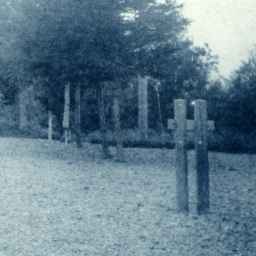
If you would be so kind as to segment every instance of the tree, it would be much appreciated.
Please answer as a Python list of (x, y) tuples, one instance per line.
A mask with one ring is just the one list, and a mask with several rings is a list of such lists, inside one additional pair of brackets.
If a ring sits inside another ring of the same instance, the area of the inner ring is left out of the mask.
[[(24, 1), (10, 0), (11, 5), (6, 4), (10, 22), (2, 21), (3, 25), (1, 29), (11, 40), (11, 44), (7, 46), (9, 55), (4, 58), (11, 67), (13, 80), (18, 81), (25, 87), (35, 78), (41, 78), (46, 92), (41, 99), (45, 106), (56, 116), (59, 128), (61, 126), (64, 106), (64, 89), (66, 84), (70, 84), (71, 98), (71, 109), (74, 110), (73, 103), (78, 101), (74, 100), (75, 91), (80, 85), (80, 93), (92, 87), (97, 92), (99, 104), (94, 103), (98, 108), (98, 124), (105, 125), (104, 94), (102, 88), (105, 92), (113, 90), (111, 83), (121, 87), (122, 93), (133, 90), (129, 88), (130, 81), (139, 75), (143, 77), (148, 76), (160, 82), (157, 96), (161, 106), (161, 118), (163, 123), (169, 116), (169, 103), (174, 96), (183, 95), (188, 92), (191, 98), (202, 95), (207, 82), (209, 72), (212, 66), (213, 60), (211, 53), (207, 48), (197, 48), (184, 36), (189, 23), (181, 14), (182, 7), (174, 0), (167, 1), (161, 4), (157, 1), (151, 0), (91, 0), (87, 1), (51, 0), (28, 0)], [(106, 127), (101, 127), (103, 148), (107, 146), (105, 138)], [(121, 105), (126, 108), (135, 109), (134, 101), (127, 106)], [(76, 135), (80, 135), (78, 118), (75, 118), (78, 131)], [(125, 121), (126, 114), (122, 116), (121, 121)], [(159, 115), (159, 109), (152, 115)], [(54, 100), (48, 103), (49, 98)], [(91, 127), (95, 125), (87, 124)]]
[(256, 92), (256, 48), (251, 53), (247, 61), (243, 62), (231, 79), (231, 85), (228, 90), (228, 94), (227, 103), (225, 107), (225, 118), (224, 123), (229, 126), (242, 132), (252, 132), (255, 130), (256, 122), (256, 106), (255, 102)]

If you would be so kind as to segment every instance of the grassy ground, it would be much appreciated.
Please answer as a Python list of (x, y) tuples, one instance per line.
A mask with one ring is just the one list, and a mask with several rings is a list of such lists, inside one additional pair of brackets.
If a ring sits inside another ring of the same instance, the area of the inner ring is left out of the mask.
[[(143, 149), (125, 149), (127, 163), (121, 163), (101, 159), (99, 146), (86, 144), (82, 150), (76, 149), (74, 145), (65, 146), (57, 141), (51, 143), (41, 140), (5, 138), (0, 140), (0, 153), (1, 157), (0, 168), (1, 205), (0, 210), (0, 255), (7, 256), (71, 256), (76, 255), (101, 256), (152, 256), (198, 256), (247, 255), (254, 256), (256, 251), (256, 155), (234, 155), (210, 153), (211, 175), (211, 211), (209, 215), (198, 217), (194, 215), (184, 216), (175, 213), (175, 183), (174, 154), (173, 150)], [(190, 187), (194, 191), (194, 169), (193, 152), (190, 152)], [(192, 213), (194, 208), (194, 198), (191, 192), (191, 207)]]

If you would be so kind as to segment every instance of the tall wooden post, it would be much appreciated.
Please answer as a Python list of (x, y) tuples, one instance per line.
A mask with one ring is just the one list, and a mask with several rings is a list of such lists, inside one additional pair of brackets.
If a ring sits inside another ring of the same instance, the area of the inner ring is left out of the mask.
[(53, 114), (51, 110), (48, 110), (48, 140), (51, 141), (52, 141), (53, 137)]
[(186, 139), (186, 117), (187, 113), (186, 106), (186, 101), (181, 99), (177, 99), (179, 100), (175, 100), (174, 109), (175, 114), (176, 128), (175, 132), (176, 154), (176, 182), (177, 204), (177, 208), (178, 212), (187, 214), (189, 210), (188, 191), (188, 164), (187, 160)]
[(107, 127), (105, 111), (104, 91), (104, 85), (99, 85), (99, 87), (97, 89), (98, 107), (99, 118), (100, 124), (100, 129), (102, 144), (102, 149), (103, 157), (106, 158), (111, 158), (111, 154), (108, 146), (107, 135)]
[(138, 79), (138, 125), (142, 140), (146, 140), (148, 135), (148, 79), (144, 77), (139, 76)]
[(18, 99), (19, 117), (19, 129), (21, 130), (25, 130), (28, 126), (28, 122), (27, 110), (28, 94), (28, 89), (24, 87), (25, 88), (20, 87), (18, 93)]
[(197, 214), (203, 214), (208, 212), (210, 203), (209, 202), (209, 167), (207, 143), (207, 104), (205, 100), (195, 100), (195, 113), (194, 111), (195, 118), (195, 140), (196, 162), (196, 168), (197, 174), (196, 178), (197, 194), (196, 192), (197, 200)]
[(158, 84), (156, 84), (155, 89), (156, 94), (157, 98), (158, 113), (159, 121), (159, 125), (161, 136), (161, 145), (164, 146), (164, 128), (162, 115), (161, 104), (160, 96), (159, 87), (160, 83)]
[(75, 91), (75, 125), (76, 141), (77, 147), (80, 148), (82, 147), (81, 132), (81, 88), (80, 84), (77, 84)]
[(63, 124), (64, 134), (65, 144), (68, 144), (70, 137), (70, 83), (66, 83), (65, 85), (64, 98), (64, 109), (63, 120)]
[(114, 94), (113, 105), (113, 114), (115, 130), (115, 134), (116, 150), (117, 153), (116, 158), (117, 161), (124, 161), (123, 142), (121, 126), (120, 113), (120, 104), (121, 90), (119, 87)]

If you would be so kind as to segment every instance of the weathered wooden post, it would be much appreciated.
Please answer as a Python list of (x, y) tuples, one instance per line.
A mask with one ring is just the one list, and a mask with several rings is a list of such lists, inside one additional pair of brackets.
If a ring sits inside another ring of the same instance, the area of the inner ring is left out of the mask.
[(54, 116), (53, 113), (54, 105), (54, 101), (53, 96), (52, 96), (50, 87), (49, 86), (47, 90), (46, 88), (45, 94), (46, 92), (46, 96), (48, 99), (48, 140), (51, 141), (53, 140), (53, 120)]
[(188, 213), (189, 209), (188, 192), (188, 168), (186, 142), (187, 123), (186, 117), (187, 113), (186, 106), (186, 101), (181, 99), (177, 99), (179, 100), (175, 100), (174, 108), (175, 116), (176, 127), (175, 134), (176, 159), (176, 178), (177, 208), (178, 212), (184, 213)]
[(77, 147), (80, 148), (82, 147), (81, 129), (81, 85), (79, 83), (76, 85), (75, 92), (75, 125), (76, 141)]
[(174, 106), (175, 108), (175, 119), (168, 119), (168, 129), (175, 130), (176, 161), (176, 174), (177, 208), (179, 212), (185, 213), (189, 211), (189, 205), (188, 196), (189, 192), (188, 185), (188, 168), (186, 146), (186, 133), (189, 131), (195, 133), (196, 169), (196, 197), (197, 201), (196, 208), (196, 212), (199, 214), (207, 213), (209, 209), (209, 165), (207, 143), (207, 138), (208, 130), (214, 131), (215, 125), (214, 121), (207, 121), (207, 110), (206, 101), (200, 100), (195, 101), (195, 120), (186, 120), (186, 100), (175, 100)]
[(49, 108), (48, 113), (48, 140), (51, 141), (53, 140), (53, 114), (51, 110)]
[(28, 96), (28, 89), (24, 87), (19, 87), (18, 96), (18, 102), (19, 120), (19, 129), (21, 130), (25, 130), (28, 126), (29, 123), (28, 118), (27, 112)]
[(103, 157), (106, 158), (111, 158), (111, 154), (108, 146), (107, 135), (107, 128), (105, 112), (105, 106), (104, 95), (104, 91), (105, 87), (104, 84), (102, 84), (98, 86), (97, 91), (98, 106), (98, 110), (100, 125), (101, 141), (102, 145), (102, 149)]
[(70, 83), (66, 83), (65, 85), (64, 96), (64, 109), (63, 120), (63, 124), (64, 134), (65, 144), (68, 144), (70, 137)]
[(209, 163), (208, 156), (207, 133), (208, 128), (207, 121), (207, 104), (205, 100), (195, 100), (195, 110), (194, 114), (195, 120), (195, 141), (196, 163), (196, 187), (197, 191), (196, 195), (197, 201), (197, 213), (200, 214), (208, 213), (210, 204), (209, 201)]
[(138, 125), (141, 137), (142, 140), (146, 140), (148, 136), (148, 78), (143, 77), (139, 76), (138, 79)]
[(119, 161), (124, 161), (123, 142), (121, 126), (120, 113), (120, 104), (121, 90), (119, 87), (114, 94), (113, 105), (113, 114), (115, 130), (115, 134), (116, 150), (117, 155), (116, 156), (116, 160)]

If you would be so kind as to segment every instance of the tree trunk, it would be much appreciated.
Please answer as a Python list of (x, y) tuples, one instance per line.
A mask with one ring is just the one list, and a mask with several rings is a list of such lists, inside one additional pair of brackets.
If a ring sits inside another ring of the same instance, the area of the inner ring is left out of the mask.
[(65, 84), (64, 99), (64, 109), (63, 120), (63, 124), (64, 134), (65, 144), (68, 144), (70, 140), (70, 83), (66, 83), (68, 84)]
[(114, 96), (113, 103), (113, 116), (114, 120), (115, 134), (116, 150), (117, 154), (116, 157), (117, 161), (124, 161), (123, 143), (121, 126), (120, 113), (120, 105), (121, 89), (118, 88)]
[(53, 114), (51, 110), (48, 110), (48, 140), (51, 141), (53, 140)]
[(77, 84), (75, 94), (75, 125), (76, 141), (77, 147), (80, 148), (82, 147), (81, 134), (81, 88), (80, 84)]
[(98, 105), (98, 110), (100, 123), (101, 141), (102, 145), (102, 149), (103, 157), (106, 158), (110, 158), (111, 156), (108, 146), (107, 139), (107, 135), (106, 118), (105, 113), (104, 94), (104, 87), (102, 86), (100, 86), (97, 91)]
[(138, 78), (138, 125), (142, 140), (146, 140), (148, 136), (148, 83), (147, 78), (142, 78), (140, 75)]

